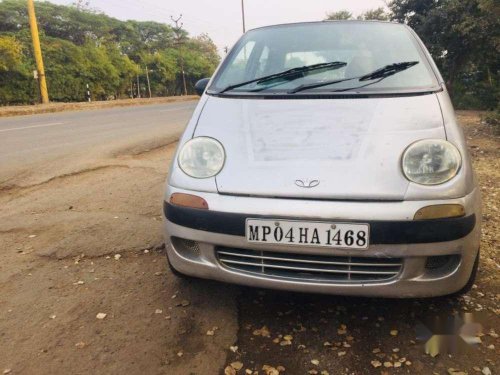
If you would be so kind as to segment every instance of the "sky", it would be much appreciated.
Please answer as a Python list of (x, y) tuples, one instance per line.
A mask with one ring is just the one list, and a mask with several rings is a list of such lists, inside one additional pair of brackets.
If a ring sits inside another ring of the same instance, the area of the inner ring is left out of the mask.
[[(185, 29), (193, 36), (206, 33), (213, 39), (221, 52), (226, 47), (231, 47), (238, 39), (242, 33), (241, 0), (88, 0), (91, 7), (99, 10), (110, 16), (123, 20), (131, 19), (143, 21), (148, 20), (166, 23), (171, 22), (170, 16), (177, 18), (181, 13)], [(244, 0), (247, 30), (252, 28), (274, 24), (307, 21), (315, 21), (325, 19), (326, 13), (345, 9), (351, 11), (355, 16), (369, 9), (385, 6), (384, 0)], [(58, 4), (71, 4), (75, 0), (49, 0)]]

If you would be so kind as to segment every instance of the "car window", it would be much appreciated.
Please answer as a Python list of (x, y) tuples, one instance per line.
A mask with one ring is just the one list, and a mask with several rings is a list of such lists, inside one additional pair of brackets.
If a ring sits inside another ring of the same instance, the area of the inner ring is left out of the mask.
[(235, 82), (245, 80), (246, 69), (249, 61), (249, 57), (250, 57), (255, 46), (256, 42), (252, 40), (250, 40), (243, 45), (235, 56), (233, 61), (231, 65), (227, 67), (225, 74), (220, 83), (223, 84), (226, 82)]
[[(338, 61), (345, 62), (345, 66), (338, 69), (323, 70), (306, 74), (296, 79), (270, 84), (269, 88), (260, 86), (261, 91), (278, 92), (285, 92), (298, 86), (325, 82), (331, 80), (351, 79), (368, 74), (387, 65), (405, 62), (417, 62), (414, 66), (377, 82), (372, 82), (365, 87), (359, 88), (360, 91), (391, 91), (419, 89), (439, 86), (436, 77), (416, 39), (404, 25), (378, 22), (324, 22), (322, 23), (297, 24), (256, 29), (245, 34), (222, 65), (209, 90), (218, 91), (228, 86), (293, 69), (311, 65)], [(313, 92), (341, 89), (358, 85), (361, 83), (357, 79), (328, 86), (317, 88)], [(259, 84), (253, 83), (234, 89), (237, 92), (251, 92)]]

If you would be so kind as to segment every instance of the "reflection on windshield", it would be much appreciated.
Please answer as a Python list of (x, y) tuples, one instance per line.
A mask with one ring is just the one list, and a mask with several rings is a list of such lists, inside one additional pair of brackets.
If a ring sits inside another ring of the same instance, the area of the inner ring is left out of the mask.
[(241, 87), (252, 84), (253, 83), (257, 85), (264, 85), (264, 87), (252, 89), (253, 92), (280, 85), (284, 83), (294, 81), (298, 79), (303, 78), (307, 75), (315, 74), (319, 74), (323, 72), (339, 69), (346, 66), (348, 63), (336, 61), (334, 62), (317, 64), (304, 66), (299, 68), (295, 68), (289, 69), (280, 73), (268, 75), (263, 77), (230, 85), (218, 92), (219, 94)]

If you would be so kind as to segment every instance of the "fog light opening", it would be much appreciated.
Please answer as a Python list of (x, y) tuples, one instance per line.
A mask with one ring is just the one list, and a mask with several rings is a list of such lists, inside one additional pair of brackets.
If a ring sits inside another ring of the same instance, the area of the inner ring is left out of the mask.
[(429, 257), (428, 256), (425, 262), (425, 268), (427, 271), (428, 276), (432, 276), (436, 277), (448, 274), (452, 272), (457, 268), (460, 263), (461, 256), (457, 254), (452, 255), (440, 255)]
[(174, 237), (172, 237), (171, 240), (173, 246), (177, 253), (184, 257), (188, 259), (195, 260), (199, 259), (201, 255), (200, 247), (198, 242), (196, 241)]

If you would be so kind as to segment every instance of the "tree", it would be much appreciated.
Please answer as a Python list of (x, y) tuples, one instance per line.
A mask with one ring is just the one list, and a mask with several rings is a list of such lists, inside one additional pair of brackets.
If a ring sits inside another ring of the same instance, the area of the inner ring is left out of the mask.
[(348, 20), (353, 19), (353, 17), (352, 13), (346, 10), (342, 10), (335, 12), (327, 13), (327, 17), (326, 20)]
[(34, 92), (35, 86), (28, 66), (30, 65), (27, 61), (30, 57), (25, 55), (22, 41), (11, 35), (0, 33), (0, 103), (6, 103), (29, 102)]
[[(87, 0), (78, 0), (71, 6), (61, 6), (46, 2), (37, 2), (37, 15), (49, 89), (53, 101), (83, 101), (88, 83), (93, 99), (104, 99), (128, 97), (139, 76), (142, 92), (145, 87), (147, 66), (153, 96), (179, 94), (180, 60), (182, 56), (186, 73), (188, 92), (194, 93), (194, 84), (198, 78), (210, 76), (218, 65), (220, 58), (213, 41), (206, 34), (193, 38), (181, 27), (174, 30), (170, 25), (155, 22), (121, 21), (90, 9)], [(25, 0), (0, 0), (0, 104), (27, 103), (36, 101), (38, 91), (32, 72), (35, 68)]]
[(72, 5), (78, 9), (79, 10), (83, 10), (88, 11), (91, 9), (90, 6), (90, 1), (88, 0), (76, 0)]
[(177, 64), (177, 59), (176, 50), (170, 49), (167, 51), (160, 51), (154, 54), (149, 54), (143, 57), (144, 67), (145, 69), (147, 67), (149, 71), (152, 91), (157, 95), (163, 96), (174, 95), (175, 93), (174, 83), (179, 72), (179, 68)]
[(363, 13), (359, 16), (358, 15), (358, 19), (365, 20), (373, 20), (388, 21), (390, 18), (390, 14), (385, 11), (383, 7), (379, 7), (379, 8), (368, 10)]
[(205, 33), (193, 38), (189, 42), (191, 49), (198, 51), (207, 61), (209, 67), (210, 65), (210, 70), (214, 70), (219, 63), (220, 59), (217, 47), (208, 34)]
[(393, 20), (406, 23), (417, 32), (429, 49), (444, 75), (455, 102), (459, 106), (473, 106), (483, 108), (493, 107), (498, 101), (498, 77), (499, 69), (498, 54), (500, 50), (499, 36), (500, 32), (500, 5), (497, 1), (485, 0), (393, 0), (389, 4)]

